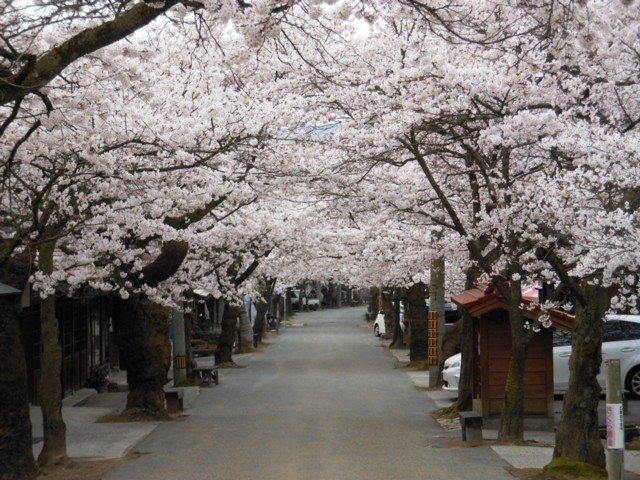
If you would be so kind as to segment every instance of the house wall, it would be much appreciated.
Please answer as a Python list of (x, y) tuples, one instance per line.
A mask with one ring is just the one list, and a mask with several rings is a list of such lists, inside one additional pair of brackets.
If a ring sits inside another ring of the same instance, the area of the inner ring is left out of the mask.
[[(77, 298), (60, 297), (56, 301), (56, 315), (59, 325), (62, 351), (61, 380), (63, 395), (68, 396), (85, 387), (85, 383), (89, 375), (90, 367), (100, 365), (109, 362), (109, 332), (110, 304), (107, 297)], [(40, 404), (39, 389), (42, 350), (39, 303), (33, 302), (31, 306), (21, 312), (21, 332), (28, 377), (29, 401), (34, 405)]]

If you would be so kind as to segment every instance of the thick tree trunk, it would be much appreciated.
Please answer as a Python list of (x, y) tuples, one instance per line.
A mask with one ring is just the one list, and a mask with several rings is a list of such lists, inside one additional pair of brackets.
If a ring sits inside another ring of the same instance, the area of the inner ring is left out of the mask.
[(27, 373), (24, 354), (21, 341), (18, 316), (13, 303), (14, 298), (4, 300), (0, 297), (0, 349), (3, 353), (3, 360), (0, 364), (0, 464), (2, 469), (1, 480), (31, 480), (36, 478), (37, 468), (32, 449), (32, 425), (30, 421), (28, 397), (27, 392)]
[(266, 322), (265, 318), (268, 311), (268, 304), (261, 301), (256, 304), (256, 318), (253, 327), (253, 331), (257, 338), (258, 342), (262, 342), (263, 337), (266, 330)]
[(472, 385), (473, 375), (473, 327), (471, 314), (464, 309), (461, 321), (461, 335), (460, 339), (461, 353), (461, 370), (458, 388), (458, 398), (455, 405), (458, 411), (470, 411), (473, 407), (473, 389)]
[(572, 340), (572, 349), (569, 364), (570, 377), (568, 390), (564, 397), (562, 416), (557, 431), (553, 458), (564, 457), (592, 464), (601, 468), (605, 468), (605, 456), (602, 443), (599, 438), (597, 409), (601, 390), (596, 378), (599, 372), (602, 360), (601, 350), (603, 330), (603, 319), (609, 304), (611, 294), (604, 288), (584, 281), (582, 288), (587, 304), (582, 306), (578, 301)]
[(259, 297), (257, 304), (256, 320), (254, 326), (254, 333), (258, 335), (258, 339), (261, 343), (266, 327), (266, 314), (275, 312), (269, 312), (269, 306), (271, 303), (276, 280), (272, 278), (263, 278), (259, 284)]
[[(240, 340), (239, 351), (246, 353), (254, 351), (253, 340), (253, 330), (250, 318), (247, 312), (248, 304), (246, 309), (244, 304), (238, 310), (238, 314), (240, 334)], [(250, 299), (250, 308), (254, 308)]]
[[(38, 464), (43, 467), (57, 463), (67, 458), (66, 437), (66, 426), (62, 417), (62, 393), (61, 376), (62, 352), (59, 340), (59, 325), (55, 315), (55, 294), (50, 294), (45, 298), (41, 298), (40, 305), (41, 336), (43, 348), (41, 359), (41, 376), (39, 384), (43, 422), (43, 447), (38, 458)], [(46, 275), (50, 275), (53, 271), (53, 254), (55, 246), (55, 240), (42, 243), (39, 247), (39, 269)]]
[(170, 364), (171, 348), (168, 339), (168, 310), (136, 295), (131, 295), (128, 299), (114, 298), (114, 328), (122, 361), (126, 369), (129, 388), (126, 407), (128, 411), (141, 410), (159, 418), (167, 418), (164, 402), (163, 387), (167, 380)]
[(234, 365), (232, 356), (233, 352), (233, 346), (237, 338), (238, 312), (238, 307), (230, 304), (226, 300), (221, 325), (222, 329), (215, 355), (215, 363), (224, 366), (230, 366)]
[(521, 282), (512, 280), (509, 284), (510, 298), (508, 309), (511, 337), (511, 355), (505, 388), (504, 401), (501, 413), (497, 442), (503, 444), (524, 443), (524, 388), (523, 384), (528, 340), (527, 331), (524, 327), (524, 319), (521, 308)]
[(393, 300), (393, 332), (392, 341), (390, 345), (390, 348), (394, 347), (398, 348), (404, 346), (404, 337), (402, 329), (400, 325), (400, 305), (402, 301), (401, 297), (402, 289), (394, 289), (394, 292), (392, 296)]
[(340, 297), (341, 297), (340, 292), (340, 285), (338, 284), (331, 283), (324, 289), (323, 293), (328, 299), (328, 308), (338, 308), (341, 306)]
[(428, 325), (427, 318), (427, 309), (425, 301), (426, 295), (426, 289), (424, 283), (416, 283), (407, 290), (407, 307), (405, 314), (411, 328), (410, 353), (410, 362), (419, 361), (423, 361), (427, 359), (428, 346), (427, 341), (427, 329)]
[[(454, 412), (469, 411), (473, 409), (473, 386), (472, 382), (473, 376), (473, 325), (472, 318), (469, 312), (465, 309), (460, 320), (454, 328), (460, 329), (459, 338), (459, 346), (461, 354), (461, 369), (458, 387), (458, 398), (450, 410)], [(478, 277), (478, 272), (477, 268), (469, 268), (466, 272), (465, 288), (470, 289), (475, 285)], [(449, 351), (450, 355), (456, 354)], [(445, 353), (445, 360), (448, 358)]]
[(380, 291), (378, 287), (373, 287), (370, 289), (369, 302), (368, 313), (372, 317), (368, 320), (375, 320), (376, 316), (378, 312), (379, 301)]
[(385, 327), (385, 331), (384, 338), (389, 339), (392, 335), (393, 329), (395, 324), (393, 307), (392, 298), (392, 289), (387, 288), (382, 290), (381, 295), (383, 299), (383, 306)]

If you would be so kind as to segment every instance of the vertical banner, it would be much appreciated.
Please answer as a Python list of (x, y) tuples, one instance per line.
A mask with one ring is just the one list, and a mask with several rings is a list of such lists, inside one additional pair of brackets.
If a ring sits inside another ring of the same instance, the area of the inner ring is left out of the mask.
[(623, 403), (606, 403), (606, 425), (607, 449), (624, 449), (624, 428)]
[(429, 310), (428, 315), (428, 348), (427, 357), (428, 365), (432, 366), (437, 365), (438, 341), (438, 319), (436, 311)]
[(620, 359), (616, 358), (608, 358), (604, 360), (606, 376), (606, 406), (605, 410), (607, 439), (606, 461), (608, 480), (624, 480), (624, 419), (623, 386), (621, 376)]

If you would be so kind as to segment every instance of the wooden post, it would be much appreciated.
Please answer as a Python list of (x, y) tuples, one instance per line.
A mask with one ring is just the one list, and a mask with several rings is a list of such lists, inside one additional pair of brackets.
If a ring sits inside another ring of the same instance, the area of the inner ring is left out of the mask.
[(607, 464), (608, 480), (623, 480), (624, 476), (624, 426), (623, 403), (623, 394), (621, 386), (620, 359), (605, 359), (606, 377), (606, 419), (607, 441)]

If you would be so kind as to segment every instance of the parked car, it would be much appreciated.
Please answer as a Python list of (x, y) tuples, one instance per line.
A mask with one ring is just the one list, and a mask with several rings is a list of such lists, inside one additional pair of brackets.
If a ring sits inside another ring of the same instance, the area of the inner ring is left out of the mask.
[[(608, 315), (604, 324), (603, 334), (602, 353), (603, 363), (605, 359), (616, 358), (620, 359), (620, 368), (623, 387), (632, 398), (640, 398), (640, 315)], [(563, 394), (568, 388), (569, 375), (568, 362), (571, 351), (571, 336), (570, 332), (556, 331), (554, 335), (554, 346), (553, 350), (554, 362), (554, 393)], [(606, 384), (605, 369), (601, 367), (597, 380), (604, 390)]]
[(442, 373), (443, 381), (442, 387), (444, 390), (457, 392), (459, 382), (461, 366), (461, 353), (458, 353), (445, 360)]
[[(603, 361), (609, 358), (620, 358), (621, 375), (623, 386), (631, 398), (640, 398), (640, 315), (608, 315), (604, 324), (602, 350)], [(561, 395), (568, 390), (569, 374), (568, 362), (571, 352), (571, 332), (556, 330), (553, 337), (554, 394)], [(457, 391), (460, 376), (461, 360), (461, 354), (459, 353), (445, 360), (443, 371), (443, 389), (449, 391)], [(605, 371), (602, 367), (597, 379), (603, 390), (606, 386)]]
[[(315, 292), (310, 295), (303, 295), (302, 290), (298, 289), (292, 289), (290, 295), (292, 308), (299, 310), (303, 308), (314, 311), (318, 309), (320, 305), (320, 300), (316, 297)], [(302, 306), (300, 301), (300, 300), (302, 300)]]
[[(379, 311), (374, 322), (374, 335), (378, 337), (386, 333), (386, 329), (383, 311)], [(404, 316), (404, 307), (401, 302), (400, 307), (399, 321), (402, 332), (404, 334), (406, 327)]]
[(384, 317), (384, 313), (383, 311), (379, 311), (374, 322), (373, 328), (374, 334), (377, 338), (378, 337), (385, 334), (386, 332), (385, 322)]

